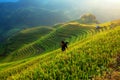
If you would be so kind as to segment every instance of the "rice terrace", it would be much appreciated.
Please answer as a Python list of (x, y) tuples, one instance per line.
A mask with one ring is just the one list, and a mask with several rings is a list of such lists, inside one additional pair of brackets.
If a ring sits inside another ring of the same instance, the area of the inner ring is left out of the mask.
[[(83, 0), (76, 2), (72, 0), (61, 1), (57, 0), (49, 1), (51, 0), (39, 1), (41, 0), (36, 1), (30, 0), (20, 0), (16, 1), (12, 0), (8, 1), (4, 1), (0, 0), (0, 11), (3, 11), (0, 14), (0, 37), (1, 35), (0, 42), (0, 80), (120, 80), (120, 15), (115, 14), (120, 8), (118, 5), (120, 1), (116, 0), (115, 1), (111, 0), (104, 0), (98, 1), (100, 0), (94, 0), (91, 2), (89, 2), (89, 6), (93, 9), (87, 9), (83, 6), (88, 4), (87, 0), (83, 1)], [(104, 8), (100, 6), (95, 8), (93, 6), (93, 2), (96, 4), (100, 3), (105, 1), (112, 4), (107, 6), (112, 6), (116, 4), (117, 8), (116, 7), (108, 8)], [(107, 9), (111, 11), (110, 15), (104, 15), (108, 13), (102, 11)], [(83, 13), (81, 8), (77, 8), (80, 2), (81, 2), (81, 6), (79, 6), (84, 8)], [(98, 15), (96, 8), (100, 9)], [(74, 4), (75, 9), (70, 7)], [(67, 42), (65, 48), (64, 46), (64, 42)], [(101, 10), (103, 13), (99, 14)], [(101, 17), (105, 18), (103, 21)], [(9, 7), (9, 10), (5, 9)], [(79, 19), (77, 14), (79, 14)], [(78, 10), (81, 10), (79, 13)], [(63, 6), (62, 8), (61, 3)], [(114, 11), (115, 8), (117, 9)], [(71, 10), (68, 9), (71, 8)]]

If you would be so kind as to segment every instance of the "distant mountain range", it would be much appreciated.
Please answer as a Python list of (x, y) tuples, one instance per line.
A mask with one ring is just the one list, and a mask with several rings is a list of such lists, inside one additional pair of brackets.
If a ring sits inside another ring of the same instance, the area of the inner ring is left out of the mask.
[(21, 29), (29, 27), (45, 25), (53, 25), (58, 23), (65, 22), (71, 19), (63, 13), (59, 11), (51, 10), (43, 7), (43, 5), (39, 5), (39, 6), (33, 3), (28, 3), (28, 1), (23, 0), (25, 1), (20, 0), (22, 1), (15, 3), (0, 3), (0, 36), (1, 36), (5, 37), (8, 33), (8, 32), (12, 30), (13, 32), (13, 33)]
[(60, 0), (62, 1), (56, 0), (34, 0), (20, 0), (20, 1), (12, 3), (13, 2), (5, 3), (0, 3), (0, 36), (0, 41), (4, 38), (10, 36), (10, 35), (15, 33), (22, 29), (30, 27), (39, 26), (45, 26), (52, 25), (69, 21), (79, 19), (81, 16), (82, 15), (86, 13), (91, 13), (95, 14), (95, 15), (100, 22), (106, 21), (110, 21), (118, 18), (120, 12), (119, 9), (115, 9), (100, 8), (95, 7), (93, 8), (89, 7), (89, 5), (83, 5), (82, 2), (78, 4), (81, 6), (76, 5), (73, 3), (71, 2), (74, 0)]

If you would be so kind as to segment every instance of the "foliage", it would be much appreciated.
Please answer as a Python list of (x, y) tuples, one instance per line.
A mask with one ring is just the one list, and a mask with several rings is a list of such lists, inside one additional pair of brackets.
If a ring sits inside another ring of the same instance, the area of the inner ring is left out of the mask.
[[(18, 60), (28, 57), (39, 55), (39, 54), (51, 51), (59, 48), (60, 47), (60, 43), (63, 39), (64, 40), (69, 42), (69, 44), (73, 44), (71, 43), (78, 41), (76, 40), (81, 40), (87, 37), (87, 31), (93, 29), (93, 27), (91, 27), (88, 25), (84, 25), (84, 26), (79, 24), (68, 23), (64, 24), (61, 26), (60, 26), (54, 30), (50, 32), (50, 33), (45, 36), (44, 36), (41, 34), (38, 35), (42, 35), (42, 37), (35, 41), (30, 43), (30, 44), (25, 45), (21, 46), (22, 47), (17, 50), (18, 49), (13, 49), (16, 50), (12, 52), (5, 61)], [(22, 36), (22, 35), (21, 34), (22, 38), (20, 38), (20, 39), (24, 38), (26, 39), (26, 41), (23, 39), (21, 44), (25, 43), (24, 42), (24, 41), (27, 42), (31, 42), (28, 40), (32, 40), (31, 39), (24, 37), (25, 35)], [(19, 41), (21, 42), (21, 40), (18, 40), (16, 42), (14, 39), (16, 39), (17, 37), (13, 37), (13, 38), (13, 41), (18, 43), (15, 44), (9, 46), (14, 46), (12, 47), (15, 48), (16, 48), (17, 44), (19, 46), (18, 44)], [(11, 47), (9, 48), (11, 49), (13, 48)], [(33, 36), (35, 35), (36, 37), (35, 33)], [(18, 36), (18, 39), (19, 39), (19, 36)], [(31, 35), (30, 37), (32, 37)]]
[[(55, 28), (49, 35), (44, 36), (36, 41), (25, 46), (15, 51), (5, 58), (5, 61), (0, 60), (0, 79), (5, 80), (56, 80), (82, 80), (99, 79), (103, 78), (104, 79), (106, 75), (115, 72), (115, 70), (119, 70), (119, 60), (118, 62), (119, 57), (118, 57), (120, 49), (120, 28), (119, 23), (115, 23), (117, 25), (111, 28), (108, 23), (102, 24), (100, 24), (101, 28), (97, 30), (94, 26), (96, 25), (92, 25), (80, 24), (75, 22), (71, 22), (61, 25), (57, 25), (60, 26)], [(59, 48), (59, 42), (64, 39), (66, 41), (70, 41), (69, 47), (65, 52), (61, 52)], [(22, 33), (27, 33), (31, 34), (33, 29), (29, 29), (21, 32)], [(45, 50), (44, 54), (39, 55), (41, 52), (41, 48)], [(115, 68), (110, 66), (112, 64), (118, 65), (114, 67), (118, 69), (116, 69)], [(11, 59), (13, 60), (11, 63)], [(120, 73), (119, 71), (116, 73)], [(106, 25), (106, 27), (103, 26)]]
[(48, 27), (33, 27), (35, 28), (30, 28), (22, 30), (19, 32), (15, 34), (6, 41), (6, 49), (7, 47), (6, 51), (7, 49), (6, 53), (9, 54), (10, 52), (14, 52), (13, 51), (18, 49), (25, 45), (29, 45), (28, 44), (33, 42), (42, 37), (42, 36), (46, 36), (45, 35), (50, 33), (53, 29)]
[[(63, 80), (61, 79), (76, 80), (87, 80), (95, 78), (98, 76), (102, 76), (104, 72), (106, 72), (110, 73), (112, 70), (109, 66), (110, 63), (115, 62), (114, 56), (116, 56), (118, 51), (120, 50), (120, 29), (119, 27), (115, 28), (116, 29), (101, 32), (96, 35), (92, 36), (89, 37), (83, 40), (83, 42), (81, 41), (77, 41), (77, 42), (70, 45), (68, 50), (65, 52), (61, 52), (60, 49), (47, 53), (47, 54), (32, 58), (29, 58), (31, 59), (27, 61), (25, 60), (20, 64), (19, 65), (14, 62), (12, 63), (17, 65), (14, 67), (10, 67), (3, 71), (4, 67), (0, 73), (0, 78), (4, 80), (8, 79), (23, 80), (35, 80), (39, 79), (41, 80), (45, 79), (50, 80), (56, 79)], [(3, 66), (1, 65), (0, 65), (1, 68)], [(20, 61), (16, 62), (19, 63), (19, 62)]]

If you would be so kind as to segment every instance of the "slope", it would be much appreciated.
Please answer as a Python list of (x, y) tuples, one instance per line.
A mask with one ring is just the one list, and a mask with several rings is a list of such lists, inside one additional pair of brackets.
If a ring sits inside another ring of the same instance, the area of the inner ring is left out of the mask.
[[(110, 29), (114, 27), (119, 25), (120, 21), (120, 20), (116, 20), (114, 21), (108, 22), (100, 24), (99, 23), (100, 29), (95, 29), (96, 24), (94, 24), (94, 22), (90, 24), (81, 24), (75, 21), (70, 22), (62, 24), (55, 25), (54, 28), (57, 28), (55, 29), (47, 35), (39, 39), (38, 40), (31, 43), (30, 44), (21, 46), (21, 48), (12, 52), (11, 55), (10, 55), (4, 60), (2, 61), (11, 61), (12, 58), (12, 61), (17, 60), (19, 60), (25, 58), (34, 56), (39, 55), (39, 54), (48, 52), (56, 49), (60, 47), (60, 44), (61, 40), (64, 40), (69, 42), (70, 44), (79, 40), (81, 40), (85, 38), (90, 35), (97, 34), (95, 33), (103, 31), (109, 29)], [(25, 41), (24, 39), (23, 42)], [(28, 38), (27, 40), (29, 40)], [(34, 34), (34, 31), (33, 32)]]
[[(0, 72), (0, 78), (4, 80), (9, 79), (22, 80), (26, 80), (26, 79), (30, 80), (43, 79), (48, 79), (50, 80), (57, 79), (79, 80), (79, 79), (84, 80), (95, 79), (99, 80), (101, 78), (97, 79), (97, 78), (105, 75), (108, 73), (110, 74), (115, 71), (114, 70), (110, 65), (110, 64), (114, 64), (117, 65), (116, 68), (119, 71), (120, 67), (118, 64), (117, 59), (120, 49), (120, 27), (118, 27), (114, 29), (101, 32), (93, 36), (91, 36), (81, 41), (77, 41), (76, 43), (70, 45), (68, 50), (65, 52), (64, 53), (60, 51), (60, 49), (50, 52), (47, 54), (33, 58), (32, 59), (22, 64), (18, 65), (14, 67), (9, 68)], [(118, 75), (120, 72), (118, 71)], [(119, 75), (118, 77), (120, 77)]]
[(7, 47), (6, 51), (7, 49), (6, 53), (9, 54), (11, 52), (20, 48), (24, 45), (26, 45), (37, 40), (38, 39), (46, 35), (47, 34), (48, 34), (55, 29), (47, 27), (33, 27), (35, 28), (30, 28), (22, 30), (19, 32), (10, 37), (9, 36), (9, 40), (8, 38), (6, 42), (6, 49)]
[[(58, 48), (59, 48), (60, 44), (61, 41), (64, 40), (69, 42), (70, 44), (76, 41), (76, 40), (80, 40), (86, 37), (87, 37), (88, 33), (89, 30), (92, 33), (93, 30), (91, 30), (95, 27), (92, 25), (82, 25), (78, 23), (74, 22), (69, 22), (71, 23), (66, 23), (62, 25), (61, 25), (55, 29), (55, 30), (51, 32), (47, 35), (39, 39), (38, 40), (31, 43), (27, 45), (21, 46), (23, 47), (19, 49), (12, 52), (11, 55), (8, 56), (6, 60), (6, 61), (17, 60), (33, 56), (40, 55), (38, 54), (45, 52), (43, 53), (48, 52), (54, 50)], [(79, 38), (77, 37), (80, 36)]]
[[(53, 25), (57, 23), (64, 22), (68, 21), (69, 20), (71, 19), (63, 13), (63, 12), (52, 9), (48, 9), (48, 8), (42, 6), (43, 2), (44, 1), (39, 1), (39, 5), (36, 0), (31, 2), (28, 0), (26, 4), (26, 1), (24, 0), (21, 2), (21, 0), (15, 3), (0, 3), (0, 13), (1, 11), (0, 16), (0, 36), (5, 37), (6, 39), (6, 37), (11, 35), (13, 33), (9, 33), (8, 35), (8, 32), (14, 29), (15, 31), (15, 32), (22, 29), (29, 27), (38, 26), (44, 26)], [(4, 39), (0, 37), (0, 40)], [(34, 3), (34, 2), (38, 4), (37, 5), (35, 4)]]

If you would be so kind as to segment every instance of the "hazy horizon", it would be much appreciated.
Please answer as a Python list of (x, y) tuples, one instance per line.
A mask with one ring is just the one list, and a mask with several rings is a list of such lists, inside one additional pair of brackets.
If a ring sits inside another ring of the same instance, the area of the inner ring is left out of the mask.
[[(49, 10), (54, 12), (55, 11), (61, 12), (67, 16), (72, 17), (71, 19), (74, 19), (72, 20), (76, 19), (81, 18), (79, 17), (86, 13), (91, 13), (95, 15), (98, 19), (99, 20), (103, 22), (105, 21), (109, 21), (117, 19), (120, 19), (119, 15), (120, 13), (120, 0), (75, 0), (77, 1), (73, 0), (0, 0), (0, 2), (13, 2), (18, 1), (17, 3), (19, 3), (19, 1), (26, 2), (25, 3), (26, 7), (28, 5), (34, 6), (33, 7), (37, 6), (37, 7), (45, 9), (45, 10)], [(32, 5), (35, 4), (37, 5)]]

